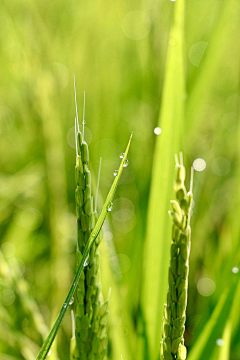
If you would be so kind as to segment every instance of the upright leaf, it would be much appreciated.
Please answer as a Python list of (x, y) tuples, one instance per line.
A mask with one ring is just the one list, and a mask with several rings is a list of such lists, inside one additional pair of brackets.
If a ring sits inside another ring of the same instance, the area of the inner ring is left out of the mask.
[(150, 354), (149, 358), (155, 360), (159, 355), (159, 346), (161, 334), (161, 324), (163, 304), (166, 298), (169, 251), (171, 240), (171, 223), (166, 209), (168, 209), (170, 200), (173, 195), (172, 189), (174, 174), (174, 153), (178, 152), (184, 116), (184, 61), (183, 50), (184, 6), (184, 1), (178, 1), (172, 5), (175, 6), (174, 20), (170, 35), (168, 47), (168, 53), (166, 61), (166, 72), (161, 110), (159, 118), (159, 125), (162, 129), (162, 133), (157, 139), (154, 157), (147, 224), (147, 229), (145, 249), (144, 254), (145, 260), (143, 274), (142, 307), (146, 325), (147, 338)]

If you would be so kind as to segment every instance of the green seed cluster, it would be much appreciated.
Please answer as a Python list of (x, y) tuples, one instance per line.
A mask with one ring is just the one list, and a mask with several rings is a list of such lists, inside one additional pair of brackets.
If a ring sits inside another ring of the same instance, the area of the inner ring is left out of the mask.
[(160, 356), (162, 360), (186, 360), (186, 349), (184, 345), (185, 317), (186, 313), (188, 280), (191, 230), (190, 225), (190, 214), (193, 196), (191, 190), (187, 193), (184, 183), (185, 181), (185, 167), (177, 162), (176, 167), (176, 179), (174, 183), (174, 192), (178, 201), (171, 201), (172, 211), (169, 212), (172, 219), (172, 233), (171, 256), (169, 271), (169, 284), (167, 296), (167, 304), (164, 305), (164, 311), (162, 327), (162, 338)]
[[(101, 240), (101, 232), (95, 243), (92, 247), (89, 256), (87, 260), (78, 285), (75, 302), (75, 339), (72, 340), (75, 342), (74, 350), (71, 354), (73, 360), (102, 360), (106, 358), (107, 352), (107, 333), (106, 329), (109, 315), (108, 306), (108, 301), (101, 303), (101, 290), (99, 280), (99, 259), (98, 246)], [(77, 254), (77, 268), (81, 260), (83, 252), (89, 237), (95, 225), (97, 218), (97, 214), (93, 210), (93, 198), (91, 194), (91, 174), (88, 168), (89, 158), (89, 152), (87, 143), (82, 140), (81, 132), (77, 131), (77, 157), (75, 170), (76, 180), (76, 194), (75, 192), (78, 231)]]

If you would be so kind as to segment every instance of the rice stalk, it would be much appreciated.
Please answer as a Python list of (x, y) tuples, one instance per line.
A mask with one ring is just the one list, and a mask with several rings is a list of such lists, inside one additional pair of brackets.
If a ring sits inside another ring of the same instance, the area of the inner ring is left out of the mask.
[[(68, 293), (62, 306), (58, 316), (41, 348), (36, 360), (44, 360), (49, 352), (54, 341), (63, 319), (70, 305), (72, 305), (74, 295), (78, 286), (78, 284), (81, 279), (82, 272), (87, 259), (89, 258), (89, 254), (94, 244), (97, 239), (102, 228), (104, 222), (106, 218), (108, 211), (111, 211), (113, 198), (120, 178), (123, 171), (124, 167), (127, 167), (128, 163), (127, 157), (129, 150), (133, 133), (131, 135), (129, 141), (126, 148), (125, 152), (120, 156), (122, 160), (119, 167), (114, 180), (108, 194), (99, 216), (93, 229), (89, 234), (81, 259), (78, 259), (79, 263), (76, 273)], [(87, 185), (89, 180), (84, 179), (81, 174), (81, 170), (77, 174), (78, 179), (77, 182), (79, 185), (81, 181), (85, 180)], [(103, 325), (108, 315), (104, 317), (104, 320), (102, 320), (102, 316), (104, 312), (103, 309), (99, 311), (98, 316), (101, 317), (101, 325)], [(81, 219), (81, 221), (85, 221), (84, 226), (88, 220), (84, 215)], [(78, 167), (83, 166), (82, 160), (76, 163)], [(104, 350), (103, 343), (99, 344), (99, 350)], [(86, 156), (86, 147), (84, 144), (84, 156)], [(105, 311), (106, 311), (107, 304), (104, 303)], [(86, 213), (90, 210), (89, 209), (85, 209)], [(90, 172), (87, 172), (89, 178), (90, 176)], [(86, 170), (86, 167), (82, 168)], [(85, 203), (84, 207), (87, 205)], [(80, 131), (79, 134), (80, 137)]]
[[(109, 313), (108, 308), (108, 300), (102, 304), (101, 288), (99, 276), (99, 256), (98, 247), (102, 238), (102, 230), (98, 236), (90, 251), (90, 253), (85, 265), (79, 281), (75, 303), (75, 344), (71, 353), (72, 359), (80, 360), (81, 359), (105, 359), (107, 352), (107, 326)], [(89, 154), (88, 145), (84, 138), (85, 110), (85, 102), (84, 100), (83, 121), (83, 129), (81, 133), (78, 120), (77, 105), (76, 101), (75, 135), (76, 137), (76, 190), (75, 192), (78, 234), (76, 257), (78, 267), (89, 237), (96, 223), (97, 217), (97, 207), (95, 202), (95, 208), (93, 208), (93, 198), (91, 188), (91, 173), (88, 167), (89, 161)], [(76, 99), (76, 88), (75, 90), (75, 101)], [(100, 166), (99, 168), (99, 176), (100, 174)]]
[(187, 300), (188, 279), (189, 267), (189, 259), (191, 239), (190, 216), (193, 197), (192, 189), (193, 181), (193, 167), (191, 173), (190, 191), (187, 193), (185, 186), (185, 170), (182, 159), (182, 154), (180, 154), (180, 165), (176, 155), (176, 179), (174, 185), (174, 190), (177, 200), (171, 201), (172, 211), (169, 211), (172, 221), (172, 233), (171, 256), (169, 269), (167, 302), (164, 306), (164, 312), (162, 326), (162, 339), (160, 353), (161, 360), (185, 360), (187, 355), (183, 337), (185, 328), (185, 323)]

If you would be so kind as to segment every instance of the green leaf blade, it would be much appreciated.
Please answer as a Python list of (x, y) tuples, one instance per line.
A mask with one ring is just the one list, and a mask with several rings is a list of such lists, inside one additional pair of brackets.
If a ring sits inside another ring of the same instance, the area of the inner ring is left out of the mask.
[(161, 134), (157, 139), (153, 163), (152, 181), (151, 185), (147, 225), (147, 231), (144, 255), (145, 259), (143, 275), (142, 307), (146, 328), (148, 347), (149, 345), (149, 357), (153, 360), (159, 357), (159, 350), (161, 334), (161, 323), (163, 312), (163, 305), (166, 299), (167, 289), (167, 278), (170, 252), (169, 252), (171, 240), (171, 223), (167, 211), (173, 192), (172, 188), (174, 176), (174, 154), (179, 152), (181, 134), (184, 121), (184, 99), (185, 91), (184, 64), (183, 46), (184, 26), (184, 1), (179, 1), (174, 4), (175, 8), (174, 22), (171, 30), (168, 48), (168, 53), (166, 61), (166, 72), (159, 124), (162, 130)]

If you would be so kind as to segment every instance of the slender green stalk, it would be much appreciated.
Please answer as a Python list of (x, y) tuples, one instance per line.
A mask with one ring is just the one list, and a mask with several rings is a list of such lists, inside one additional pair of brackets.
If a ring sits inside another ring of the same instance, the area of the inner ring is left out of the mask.
[[(85, 359), (96, 359), (103, 360), (107, 354), (107, 331), (106, 331), (108, 319), (108, 299), (103, 305), (100, 297), (101, 289), (99, 274), (99, 257), (98, 246), (102, 238), (102, 232), (100, 232), (90, 251), (89, 256), (84, 265), (84, 268), (79, 281), (75, 303), (75, 338), (71, 339), (76, 343), (72, 347), (71, 355), (72, 359), (80, 360)], [(76, 138), (76, 193), (75, 191), (78, 234), (77, 251), (76, 255), (78, 267), (88, 240), (89, 236), (95, 225), (97, 219), (96, 206), (93, 210), (93, 197), (91, 194), (91, 174), (88, 167), (89, 159), (89, 152), (87, 143), (83, 140), (85, 119), (85, 103), (84, 101), (83, 124), (83, 131), (81, 133), (78, 121), (77, 102), (76, 107), (75, 132)], [(76, 99), (76, 91), (75, 93), (75, 101)]]
[(90, 235), (88, 239), (85, 247), (75, 276), (69, 291), (63, 305), (57, 318), (53, 326), (38, 355), (37, 360), (44, 360), (46, 357), (56, 336), (63, 319), (70, 304), (72, 304), (72, 299), (75, 293), (86, 260), (92, 247), (98, 236), (100, 232), (105, 219), (109, 210), (111, 206), (114, 195), (120, 178), (126, 163), (132, 137), (131, 135), (126, 149), (117, 173), (106, 199), (102, 209), (95, 226)]
[(172, 227), (172, 233), (171, 256), (169, 270), (167, 302), (164, 306), (164, 311), (162, 327), (162, 338), (160, 354), (161, 360), (185, 360), (187, 355), (183, 337), (185, 328), (185, 321), (187, 301), (188, 276), (189, 268), (190, 240), (191, 236), (190, 219), (190, 215), (193, 197), (192, 191), (193, 179), (193, 167), (191, 173), (191, 178), (190, 191), (187, 193), (185, 186), (185, 170), (182, 159), (182, 154), (180, 154), (180, 165), (176, 155), (176, 179), (174, 185), (174, 191), (176, 195), (177, 201), (171, 201), (173, 211), (169, 212), (173, 222)]

